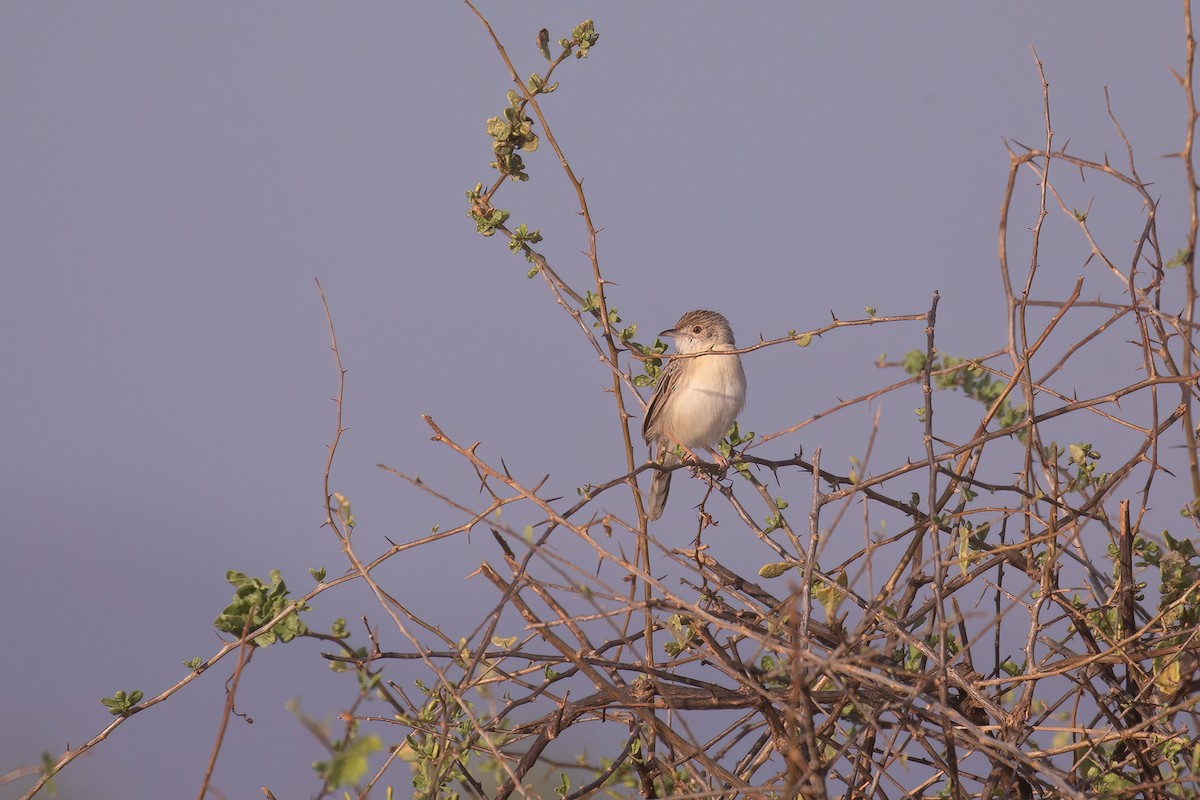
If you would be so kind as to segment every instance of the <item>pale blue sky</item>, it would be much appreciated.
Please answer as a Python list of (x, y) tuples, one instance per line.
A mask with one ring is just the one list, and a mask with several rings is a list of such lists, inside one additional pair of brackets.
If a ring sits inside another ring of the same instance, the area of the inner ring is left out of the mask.
[[(484, 30), (462, 3), (153, 3), (8, 3), (0, 5), (0, 252), (4, 395), (0, 476), (6, 514), (0, 630), (7, 645), (0, 691), (0, 773), (88, 739), (111, 719), (97, 700), (119, 688), (158, 692), (184, 675), (180, 661), (218, 648), (211, 624), (232, 593), (223, 572), (280, 569), (295, 589), (309, 589), (308, 567), (345, 568), (334, 539), (321, 528), (321, 480), (337, 382), (313, 277), (328, 293), (348, 374), (347, 422), (334, 487), (352, 497), (367, 552), (462, 520), (374, 467), (382, 461), (474, 503), (477, 479), (429, 437), (422, 413), (526, 479), (549, 472), (563, 495), (623, 472), (603, 370), (571, 321), (499, 239), (482, 239), (465, 216), (464, 190), (492, 176), (484, 119), (500, 112), (510, 83)], [(578, 174), (585, 177), (613, 305), (650, 335), (695, 306), (723, 310), (742, 344), (843, 317), (923, 312), (941, 290), (939, 339), (948, 353), (987, 353), (1005, 343), (995, 233), (1008, 160), (1000, 137), (1042, 143), (1042, 96), (1029, 45), (1046, 62), (1057, 141), (1090, 158), (1124, 154), (1104, 111), (1104, 85), (1162, 204), (1164, 250), (1181, 245), (1184, 196), (1179, 161), (1157, 158), (1182, 146), (1184, 105), (1167, 65), (1182, 67), (1182, 17), (1176, 4), (1083, 3), (924, 4), (482, 3), (524, 75), (544, 65), (532, 42), (540, 26), (557, 38), (589, 16), (602, 37), (588, 61), (564, 64), (545, 110)], [(281, 706), (294, 695), (316, 716), (335, 712), (352, 687), (331, 677), (310, 643), (261, 651), (242, 683), (239, 705), (257, 724), (233, 724), (214, 785), (228, 797), (309, 796), (317, 747)], [(224, 667), (164, 705), (136, 718), (59, 778), (60, 797), (141, 798), (194, 795), (217, 727)], [(871, 366), (881, 350), (897, 356), (925, 341), (920, 325), (847, 332), (807, 347), (760, 351), (746, 359), (751, 392), (743, 426), (767, 433), (898, 377)], [(506, 187), (497, 202), (546, 236), (543, 250), (566, 278), (586, 288), (583, 233), (567, 183), (547, 147), (527, 159), (532, 182)], [(478, 619), (467, 577), (489, 542), (452, 539), (386, 572), (395, 593), (453, 625)], [(823, 445), (835, 470), (864, 444), (868, 411), (763, 451), (763, 456)], [(1044, 250), (1048, 297), (1071, 283), (1087, 253), (1067, 229)], [(379, 610), (360, 590), (326, 596), (313, 623)], [(908, 401), (885, 406), (885, 425), (905, 428), (888, 453), (901, 461), (914, 440)], [(677, 485), (672, 499), (682, 520), (699, 490)], [(1114, 247), (1132, 240), (1136, 226), (1112, 229)], [(1032, 204), (1022, 202), (1018, 227), (1033, 223)]]

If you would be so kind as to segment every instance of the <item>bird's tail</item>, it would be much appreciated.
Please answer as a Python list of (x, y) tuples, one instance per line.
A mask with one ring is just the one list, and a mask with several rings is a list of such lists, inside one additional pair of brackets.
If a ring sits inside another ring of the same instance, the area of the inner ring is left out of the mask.
[[(652, 474), (648, 499), (648, 516), (650, 520), (657, 520), (662, 515), (669, 493), (672, 473), (655, 470)], [(681, 463), (679, 458), (673, 453), (661, 448), (657, 462), (665, 466), (671, 466)]]

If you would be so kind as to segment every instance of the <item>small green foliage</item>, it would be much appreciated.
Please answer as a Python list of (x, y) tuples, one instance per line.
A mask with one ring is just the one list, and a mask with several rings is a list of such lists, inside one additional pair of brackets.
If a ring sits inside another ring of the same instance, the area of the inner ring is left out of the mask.
[(555, 787), (555, 793), (561, 797), (565, 797), (570, 791), (571, 783), (568, 776), (565, 772), (560, 774), (560, 780), (559, 785)]
[(1105, 606), (1089, 612), (1086, 615), (1092, 628), (1110, 639), (1118, 638), (1120, 634), (1120, 615), (1118, 609), (1113, 606)]
[(1165, 550), (1158, 558), (1160, 573), (1160, 608), (1162, 623), (1166, 628), (1190, 628), (1200, 622), (1200, 566), (1196, 549), (1189, 538), (1175, 539), (1169, 532), (1163, 531)]
[(1086, 211), (1081, 211), (1073, 209), (1072, 213), (1075, 219), (1080, 222), (1086, 222), (1088, 215)]
[(1173, 698), (1184, 685), (1184, 679), (1182, 662), (1176, 653), (1169, 656), (1158, 656), (1153, 659), (1153, 685), (1163, 697)]
[(759, 576), (766, 579), (772, 579), (777, 578), (785, 574), (798, 565), (788, 562), (774, 562), (762, 566), (758, 571)]
[[(270, 575), (271, 582), (268, 586), (258, 578), (251, 578), (242, 573), (231, 570), (226, 573), (226, 580), (235, 587), (234, 599), (215, 620), (214, 625), (218, 630), (238, 636), (248, 629), (252, 631), (259, 629), (284, 611), (289, 604), (286, 586), (278, 570), (271, 570)], [(308, 605), (302, 604), (282, 619), (272, 629), (255, 636), (254, 641), (257, 646), (264, 647), (278, 641), (285, 643), (307, 632), (307, 626), (299, 619), (299, 612), (308, 610)]]
[(1134, 544), (1134, 554), (1139, 557), (1138, 565), (1143, 567), (1148, 565), (1157, 566), (1160, 564), (1161, 554), (1161, 549), (1157, 543), (1153, 541), (1140, 536), (1136, 536)]
[(199, 669), (203, 663), (202, 659), (199, 657), (193, 657), (192, 659), (183, 661), (183, 665), (194, 671)]
[(999, 664), (1000, 669), (1010, 676), (1018, 676), (1023, 674), (1025, 670), (1023, 664), (1018, 664), (1012, 658), (1007, 658)]
[(327, 573), (325, 567), (319, 568), (310, 568), (309, 573), (318, 584), (323, 583)]
[[(458, 797), (457, 793), (446, 788), (449, 783), (461, 781), (470, 752), (465, 740), (471, 737), (475, 729), (466, 711), (472, 704), (454, 697), (452, 691), (443, 686), (430, 688), (418, 679), (415, 684), (429, 699), (419, 708), (414, 718), (405, 718), (405, 723), (412, 726), (413, 731), (406, 736), (402, 745), (395, 751), (398, 758), (408, 763), (412, 768), (413, 798), (428, 800)], [(497, 732), (489, 732), (489, 740), (497, 746), (506, 744), (506, 738)]]
[(812, 333), (806, 333), (798, 335), (794, 329), (793, 329), (788, 331), (788, 336), (793, 338), (797, 345), (803, 348), (808, 347), (812, 340)]
[(1192, 255), (1190, 251), (1185, 248), (1179, 248), (1168, 262), (1164, 265), (1166, 269), (1173, 269), (1188, 263), (1191, 259)]
[(338, 638), (348, 638), (350, 635), (345, 618), (343, 617), (338, 617), (333, 623), (331, 627), (331, 635)]
[[(358, 665), (349, 662), (337, 661), (330, 661), (328, 665), (333, 672), (340, 673), (353, 671), (357, 669)], [(348, 655), (359, 662), (365, 662), (368, 658), (368, 652), (366, 646), (356, 648)]]
[[(592, 327), (599, 328), (605, 327), (601, 321), (601, 299), (599, 295), (588, 290), (585, 295), (584, 301), (580, 310), (590, 314), (598, 320), (594, 323)], [(610, 305), (607, 310), (607, 318), (609, 325), (614, 327), (622, 321), (616, 308)]]
[(467, 215), (477, 223), (477, 232), (486, 237), (490, 237), (507, 221), (510, 215), (507, 210), (494, 208), (483, 198), (483, 187), (481, 183), (477, 183), (475, 187), (466, 192), (469, 205)]
[[(962, 520), (955, 529), (956, 537), (958, 566), (965, 576), (969, 572), (971, 566), (979, 560), (978, 554), (982, 544), (982, 539), (977, 536), (970, 521)], [(981, 531), (986, 535), (987, 525), (981, 527)]]
[(591, 47), (596, 44), (599, 34), (595, 32), (593, 20), (586, 19), (573, 29), (570, 39), (561, 39), (559, 43), (566, 49), (575, 48), (575, 58), (587, 58)]
[(48, 796), (53, 797), (57, 795), (57, 788), (53, 780), (57, 772), (57, 764), (55, 758), (50, 752), (44, 751), (41, 755), (41, 772), (46, 778), (44, 786)]
[(865, 312), (869, 318), (874, 318), (876, 315), (876, 308), (872, 306), (865, 306)]
[(108, 707), (110, 713), (115, 716), (123, 716), (131, 713), (144, 696), (140, 690), (134, 690), (128, 693), (122, 690), (117, 690), (111, 698), (101, 698), (100, 701), (104, 706)]
[(925, 351), (921, 350), (911, 350), (905, 357), (902, 366), (905, 372), (911, 375), (916, 375), (920, 373), (924, 370), (927, 359), (927, 355)]
[(662, 370), (662, 359), (658, 357), (666, 351), (666, 344), (657, 339), (653, 346), (648, 347), (635, 341), (628, 342), (629, 349), (647, 358), (643, 362), (644, 373), (632, 377), (634, 385), (640, 388), (652, 385)]
[(826, 619), (832, 626), (837, 618), (837, 611), (847, 597), (848, 578), (844, 569), (840, 568), (834, 572), (834, 586), (822, 580), (815, 582), (811, 589), (811, 596), (821, 604), (825, 612)]
[(1093, 449), (1090, 443), (1070, 444), (1068, 449), (1070, 462), (1077, 467), (1073, 487), (1077, 490), (1105, 482), (1109, 477), (1107, 473), (1099, 473), (1095, 472), (1097, 461), (1101, 458), (1101, 454)]
[(1113, 754), (1110, 748), (1099, 746), (1094, 749), (1094, 756), (1083, 759), (1078, 770), (1080, 776), (1088, 782), (1095, 797), (1105, 798), (1110, 797), (1132, 797), (1131, 790), (1138, 785), (1138, 781), (1132, 780), (1112, 766)]
[(664, 643), (664, 649), (669, 656), (675, 657), (691, 647), (699, 645), (702, 641), (695, 631), (694, 622), (690, 619), (677, 614), (669, 617), (665, 624), (666, 629), (673, 635), (673, 641)]
[(351, 504), (348, 498), (344, 495), (338, 492), (334, 492), (332, 496), (337, 504), (337, 513), (344, 524), (349, 528), (355, 527), (356, 521), (351, 509)]
[[(946, 642), (945, 651), (947, 655), (952, 656), (956, 655), (961, 651), (961, 647), (956, 636), (949, 632), (946, 637)], [(940, 637), (935, 634), (929, 638), (929, 643), (931, 647), (937, 648)]]
[[(541, 242), (543, 238), (539, 230), (529, 231), (525, 223), (521, 223), (511, 232), (508, 244), (510, 251), (515, 253), (524, 251), (527, 262), (536, 264), (537, 256), (529, 246)], [(529, 277), (536, 275), (538, 269), (536, 265), (530, 272)]]
[(892, 657), (902, 663), (904, 670), (911, 673), (916, 673), (922, 671), (925, 658), (924, 654), (920, 648), (915, 644), (911, 644), (898, 653), (899, 657), (894, 656)]
[[(750, 443), (756, 436), (755, 431), (750, 431), (744, 434), (740, 433), (739, 424), (735, 421), (723, 440), (718, 445), (718, 452), (727, 459), (732, 459), (736, 454), (735, 449), (742, 445)], [(748, 479), (750, 475), (748, 466), (742, 462), (733, 465), (734, 469)], [(780, 508), (787, 508), (786, 504)]]
[[(933, 384), (935, 388), (947, 390), (959, 389), (967, 396), (978, 401), (989, 409), (1004, 391), (1006, 383), (996, 380), (977, 363), (967, 359), (948, 356), (942, 356), (934, 359), (930, 366), (931, 372), (943, 372), (933, 376)], [(1021, 422), (1026, 416), (1025, 406), (1014, 406), (1006, 398), (1000, 405), (994, 418), (1000, 427), (1005, 428)], [(914, 350), (906, 354), (903, 364), (905, 372), (914, 376), (923, 373), (928, 356), (924, 350)], [(1025, 433), (1020, 431), (1017, 436), (1023, 441)], [(918, 411), (918, 415), (924, 420), (923, 411)]]
[(327, 761), (313, 762), (312, 767), (323, 780), (331, 787), (354, 786), (368, 773), (370, 755), (383, 749), (383, 743), (378, 736), (371, 734), (353, 738), (348, 743), (334, 742), (332, 748), (332, 757)]
[(524, 112), (527, 100), (514, 90), (509, 90), (507, 94), (508, 105), (500, 115), (489, 118), (486, 122), (485, 130), (493, 140), (492, 147), (496, 160), (488, 165), (513, 180), (527, 181), (529, 177), (524, 170), (524, 163), (520, 152), (535, 152), (539, 145), (538, 136), (532, 131), (533, 121)]
[(547, 94), (551, 93), (557, 89), (559, 85), (557, 81), (551, 84), (545, 84), (543, 78), (536, 73), (532, 73), (527, 84), (530, 94)]
[[(903, 651), (902, 662), (905, 670), (914, 673), (923, 671), (925, 667), (925, 655), (922, 648), (915, 643), (907, 646)], [(947, 634), (945, 652), (947, 656), (957, 655), (961, 648), (956, 637), (952, 634)], [(936, 651), (939, 645), (940, 638), (936, 633), (925, 638), (925, 643), (927, 647)]]
[(552, 668), (548, 663), (544, 668), (544, 677), (547, 682), (550, 682), (556, 680), (560, 677), (560, 673)]

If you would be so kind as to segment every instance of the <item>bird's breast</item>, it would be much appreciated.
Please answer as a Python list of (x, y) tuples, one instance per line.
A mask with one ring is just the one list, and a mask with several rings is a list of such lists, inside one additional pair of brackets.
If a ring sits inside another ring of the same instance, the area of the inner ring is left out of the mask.
[(671, 439), (690, 448), (712, 447), (726, 434), (744, 406), (746, 386), (745, 375), (738, 357), (712, 354), (692, 359), (675, 390), (674, 396), (664, 409), (667, 416), (665, 428)]

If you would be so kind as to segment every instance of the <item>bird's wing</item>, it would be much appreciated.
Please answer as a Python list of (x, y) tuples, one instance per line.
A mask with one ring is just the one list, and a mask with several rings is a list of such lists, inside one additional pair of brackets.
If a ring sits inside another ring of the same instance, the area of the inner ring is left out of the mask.
[(651, 397), (643, 423), (643, 438), (649, 443), (658, 438), (658, 422), (667, 398), (674, 392), (680, 380), (684, 364), (682, 359), (671, 359), (660, 375)]

